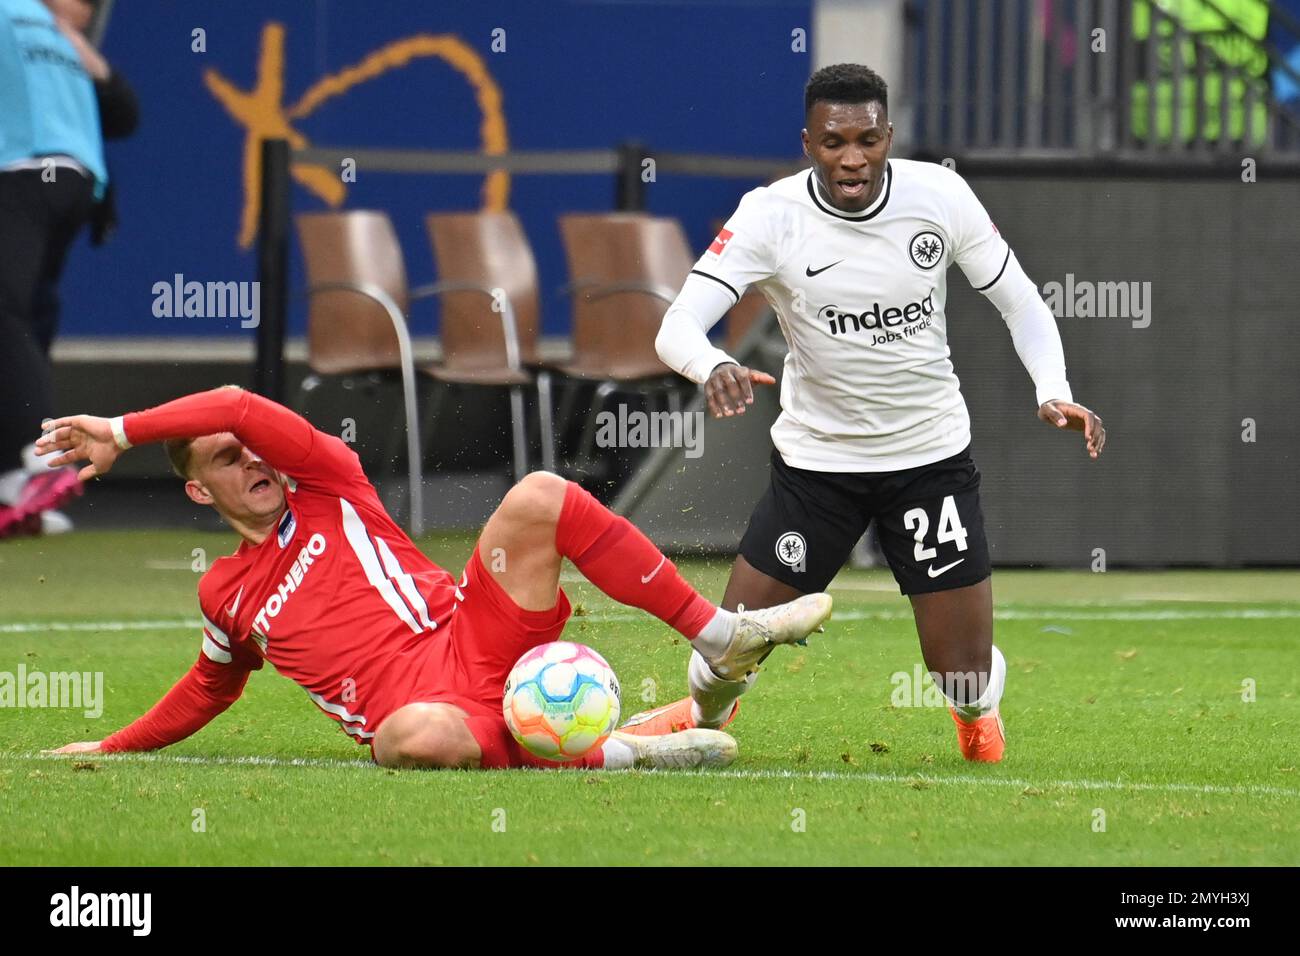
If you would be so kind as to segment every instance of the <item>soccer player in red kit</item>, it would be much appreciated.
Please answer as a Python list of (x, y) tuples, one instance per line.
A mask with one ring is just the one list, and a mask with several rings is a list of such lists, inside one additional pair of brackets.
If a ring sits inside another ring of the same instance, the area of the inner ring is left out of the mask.
[[(235, 553), (216, 561), (199, 582), (203, 650), (190, 671), (144, 716), (101, 741), (68, 744), (61, 753), (141, 751), (165, 747), (198, 731), (240, 697), (250, 673), (267, 661), (304, 688), (314, 702), (383, 766), (487, 768), (558, 765), (533, 756), (513, 740), (502, 715), (503, 684), (512, 664), (529, 648), (559, 639), (571, 607), (558, 583), (561, 557), (568, 557), (589, 580), (621, 603), (644, 609), (679, 631), (720, 672), (742, 675), (775, 645), (793, 643), (820, 626), (830, 613), (830, 596), (818, 593), (766, 611), (731, 613), (704, 600), (642, 533), (575, 484), (545, 471), (530, 474), (511, 489), (487, 523), (459, 581), (424, 555), (387, 514), (352, 449), (279, 404), (229, 385), (113, 419), (79, 415), (47, 421), (37, 447), (52, 467), (89, 459), (79, 476), (84, 480), (106, 473), (122, 451), (136, 444), (163, 441), (192, 501), (213, 507), (244, 540)], [(720, 730), (640, 737), (617, 732), (600, 748), (568, 766), (595, 768), (720, 766), (735, 758), (735, 741)]]

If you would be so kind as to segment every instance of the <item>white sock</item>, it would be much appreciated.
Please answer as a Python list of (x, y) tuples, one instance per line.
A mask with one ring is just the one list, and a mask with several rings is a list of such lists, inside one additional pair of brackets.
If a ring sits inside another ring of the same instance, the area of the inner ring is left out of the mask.
[(16, 502), (30, 476), (25, 469), (20, 468), (0, 474), (0, 505), (11, 505)]
[(730, 715), (737, 699), (751, 687), (757, 678), (757, 672), (752, 672), (740, 680), (726, 680), (716, 675), (707, 662), (698, 652), (693, 652), (688, 663), (688, 683), (692, 704), (692, 714), (697, 726), (705, 728), (718, 728)]
[(611, 770), (629, 769), (634, 766), (635, 751), (632, 746), (611, 735), (602, 745), (602, 751), (604, 755), (604, 769)]
[(736, 614), (719, 607), (715, 614), (704, 628), (692, 641), (693, 646), (706, 657), (717, 658), (724, 654), (735, 634), (737, 619)]
[(1002, 697), (1005, 685), (1006, 663), (1002, 653), (994, 644), (991, 658), (992, 662), (987, 683), (981, 696), (972, 703), (960, 705), (948, 698), (960, 718), (967, 723), (972, 723), (985, 714), (989, 713), (997, 708)]

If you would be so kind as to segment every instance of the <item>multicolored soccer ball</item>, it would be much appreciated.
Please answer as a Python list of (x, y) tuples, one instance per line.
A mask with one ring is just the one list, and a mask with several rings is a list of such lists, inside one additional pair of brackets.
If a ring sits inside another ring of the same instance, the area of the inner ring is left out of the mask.
[(620, 687), (615, 674), (602, 656), (586, 645), (562, 641), (541, 645), (530, 650), (517, 661), (505, 684), (503, 707), (505, 720), (516, 740), (537, 757), (556, 761), (576, 760), (602, 744), (617, 725), (621, 709)]

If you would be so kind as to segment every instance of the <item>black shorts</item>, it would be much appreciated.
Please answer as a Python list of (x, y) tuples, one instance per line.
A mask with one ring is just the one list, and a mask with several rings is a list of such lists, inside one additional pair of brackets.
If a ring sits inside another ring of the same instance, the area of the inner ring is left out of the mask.
[(845, 563), (870, 523), (875, 520), (880, 544), (902, 593), (909, 595), (953, 589), (975, 584), (990, 576), (991, 567), (979, 498), (980, 475), (967, 450), (935, 463), (893, 472), (853, 473), (820, 472), (790, 467), (776, 451), (772, 452), (770, 488), (753, 512), (739, 551), (754, 568), (805, 593), (823, 591)]

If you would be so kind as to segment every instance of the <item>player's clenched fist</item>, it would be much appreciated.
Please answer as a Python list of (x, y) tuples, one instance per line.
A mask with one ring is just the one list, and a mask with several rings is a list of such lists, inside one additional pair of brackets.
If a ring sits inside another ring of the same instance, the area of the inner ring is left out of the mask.
[(1100, 416), (1084, 406), (1059, 400), (1044, 402), (1038, 409), (1038, 418), (1059, 428), (1084, 432), (1087, 450), (1091, 458), (1097, 459), (1105, 443), (1106, 433)]
[(770, 374), (731, 363), (725, 363), (715, 368), (705, 384), (705, 392), (710, 412), (717, 418), (745, 413), (745, 406), (753, 402), (752, 384), (776, 384), (775, 378)]
[(83, 482), (104, 474), (110, 470), (121, 451), (115, 440), (110, 419), (86, 415), (75, 415), (42, 422), (44, 433), (35, 443), (37, 454), (44, 455), (54, 451), (64, 452), (45, 463), (51, 468), (86, 460), (92, 462), (79, 471), (78, 476)]

